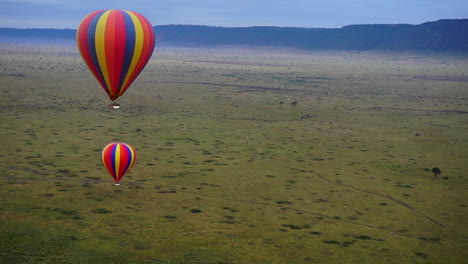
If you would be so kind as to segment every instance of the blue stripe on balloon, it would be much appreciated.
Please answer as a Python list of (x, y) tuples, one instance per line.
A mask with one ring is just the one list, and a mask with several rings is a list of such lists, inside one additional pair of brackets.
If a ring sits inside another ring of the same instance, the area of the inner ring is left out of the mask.
[(113, 176), (115, 179), (119, 176), (116, 173), (116, 154), (117, 148), (119, 144), (114, 144), (110, 147), (112, 147), (112, 151), (111, 160), (112, 166)]
[(101, 69), (99, 64), (97, 55), (96, 50), (95, 40), (97, 23), (100, 19), (102, 15), (105, 11), (101, 11), (100, 13), (96, 14), (94, 18), (92, 20), (89, 26), (88, 33), (88, 45), (91, 57), (101, 79), (103, 84), (106, 86), (105, 88), (107, 92), (109, 92), (109, 88), (106, 83)]
[(135, 28), (133, 20), (127, 12), (122, 12), (124, 16), (126, 35), (125, 52), (123, 65), (119, 85), (119, 92), (128, 73), (132, 60), (135, 48), (136, 36)]
[(124, 173), (128, 170), (133, 159), (132, 151), (130, 149), (127, 145), (122, 145), (124, 146), (126, 151), (129, 154), (127, 155), (129, 158), (125, 168)]

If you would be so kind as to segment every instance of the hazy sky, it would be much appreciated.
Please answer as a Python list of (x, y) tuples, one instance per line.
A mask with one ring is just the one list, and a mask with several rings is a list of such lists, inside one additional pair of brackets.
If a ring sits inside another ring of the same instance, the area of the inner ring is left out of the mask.
[(255, 26), (275, 26), (320, 27), (335, 28), (353, 24), (370, 24), (381, 23), (390, 24), (401, 23), (418, 24), (429, 21), (433, 21), (444, 18), (468, 18), (468, 0), (169, 0), (168, 0), (0, 0), (0, 27), (31, 28), (69, 28), (76, 29), (83, 18), (92, 11), (104, 9), (118, 9), (135, 11), (147, 17), (153, 25), (184, 24), (204, 25), (234, 27)]

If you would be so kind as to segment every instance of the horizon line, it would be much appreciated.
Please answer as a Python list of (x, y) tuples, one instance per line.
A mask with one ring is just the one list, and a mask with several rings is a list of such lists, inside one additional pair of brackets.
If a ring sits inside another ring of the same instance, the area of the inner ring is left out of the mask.
[[(351, 26), (375, 25), (406, 25), (415, 26), (422, 25), (428, 23), (437, 22), (447, 20), (468, 20), (468, 18), (453, 18), (447, 19), (444, 18), (436, 20), (423, 22), (418, 24), (402, 23), (381, 23), (355, 24), (351, 24), (340, 27), (311, 27), (289, 26), (269, 26), (265, 25), (259, 26), (261, 25), (243, 26), (234, 26), (230, 27), (226, 26), (201, 25), (193, 24), (170, 24), (156, 25), (152, 25), (152, 27), (167, 26), (194, 26), (205, 27), (230, 28), (251, 28), (255, 27), (272, 28), (287, 28), (310, 29), (340, 29)], [(23, 30), (34, 29), (39, 29), (46, 30), (44, 29), (53, 30), (78, 30), (73, 28), (50, 28), (40, 27), (36, 28), (32, 27), (21, 28), (7, 27), (0, 27), (2, 29), (19, 29)]]

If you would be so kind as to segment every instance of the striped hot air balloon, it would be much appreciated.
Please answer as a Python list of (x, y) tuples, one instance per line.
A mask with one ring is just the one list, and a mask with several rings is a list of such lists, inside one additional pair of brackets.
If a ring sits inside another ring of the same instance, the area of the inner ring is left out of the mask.
[(103, 148), (101, 154), (101, 159), (103, 164), (109, 172), (114, 179), (117, 186), (121, 179), (125, 174), (133, 165), (136, 159), (136, 153), (134, 149), (131, 145), (124, 143), (110, 143)]
[(85, 17), (81, 23), (77, 31), (77, 45), (83, 59), (90, 70), (99, 82), (106, 92), (111, 100), (115, 101), (119, 96), (123, 95), (145, 66), (153, 53), (155, 42), (155, 37), (153, 29), (148, 20), (138, 13), (130, 11), (110, 10), (105, 11), (101, 10), (92, 13)]

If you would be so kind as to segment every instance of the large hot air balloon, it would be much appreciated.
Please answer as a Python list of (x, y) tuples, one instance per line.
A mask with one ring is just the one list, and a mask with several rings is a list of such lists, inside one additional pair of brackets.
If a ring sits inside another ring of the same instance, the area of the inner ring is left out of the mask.
[(130, 11), (110, 10), (100, 10), (92, 13), (85, 17), (81, 23), (77, 31), (77, 45), (83, 59), (90, 70), (104, 89), (112, 101), (123, 95), (145, 66), (153, 53), (155, 42), (155, 37), (153, 29), (148, 20), (138, 13)]
[(128, 144), (124, 143), (110, 143), (103, 148), (101, 154), (101, 159), (103, 164), (109, 172), (115, 181), (115, 185), (119, 185), (120, 180), (125, 174), (133, 165), (136, 159), (136, 153), (133, 147)]

